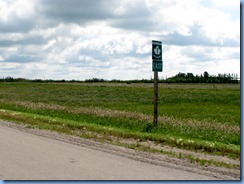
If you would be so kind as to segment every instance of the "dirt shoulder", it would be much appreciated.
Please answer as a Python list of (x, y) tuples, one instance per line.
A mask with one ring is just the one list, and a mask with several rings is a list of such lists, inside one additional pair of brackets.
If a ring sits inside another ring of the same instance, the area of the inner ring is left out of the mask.
[[(80, 146), (92, 148), (93, 149), (118, 155), (128, 158), (156, 165), (165, 166), (171, 168), (176, 168), (181, 170), (188, 171), (213, 177), (220, 180), (240, 180), (240, 169), (231, 168), (233, 169), (219, 167), (202, 165), (194, 163), (191, 163), (187, 160), (168, 156), (164, 154), (141, 151), (120, 146), (117, 146), (106, 143), (78, 137), (46, 130), (27, 128), (27, 126), (23, 124), (19, 124), (8, 122), (9, 121), (0, 120), (0, 125), (5, 126), (40, 136), (46, 137), (57, 140)], [(167, 151), (178, 153), (182, 153), (192, 155), (199, 158), (208, 159), (235, 164), (240, 164), (240, 160), (233, 160), (225, 157), (219, 156), (207, 155), (204, 153), (198, 153), (190, 151), (164, 146), (155, 145), (151, 142), (144, 142), (140, 144), (143, 144), (160, 149)], [(134, 140), (120, 140), (120, 142), (129, 142)]]

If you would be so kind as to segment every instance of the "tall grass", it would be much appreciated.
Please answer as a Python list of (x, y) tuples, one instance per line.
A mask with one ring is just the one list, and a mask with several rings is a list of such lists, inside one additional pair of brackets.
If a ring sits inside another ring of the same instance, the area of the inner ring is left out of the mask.
[[(153, 97), (153, 88), (151, 84), (146, 85), (126, 86), (109, 85), (105, 84), (97, 85), (88, 84), (84, 85), (70, 84), (44, 84), (22, 83), (0, 83), (0, 109), (32, 114), (32, 116), (39, 115), (45, 117), (63, 119), (68, 125), (70, 120), (78, 125), (84, 123), (96, 126), (96, 125), (123, 131), (128, 132), (140, 133), (151, 136), (151, 139), (160, 140), (169, 144), (171, 137), (177, 145), (177, 140), (208, 141), (214, 144), (240, 146), (240, 85), (209, 85), (205, 84), (181, 85), (168, 85), (164, 84), (159, 87), (159, 122), (158, 127), (152, 127)], [(0, 113), (0, 118), (7, 118), (6, 113)], [(188, 142), (184, 142), (185, 147)]]

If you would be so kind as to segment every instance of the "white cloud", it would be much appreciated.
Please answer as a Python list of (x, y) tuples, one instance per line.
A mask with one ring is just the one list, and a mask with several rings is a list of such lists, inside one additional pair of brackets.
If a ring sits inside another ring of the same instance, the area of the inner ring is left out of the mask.
[(229, 7), (234, 8), (235, 8), (239, 6), (240, 6), (240, 1), (238, 0), (212, 0), (214, 6), (217, 7), (226, 7), (231, 8)]
[(161, 40), (163, 44), (164, 71), (159, 75), (168, 77), (181, 72), (201, 73), (205, 71), (214, 72), (213, 66), (219, 66), (219, 73), (228, 71), (239, 74), (240, 66), (240, 18), (236, 18), (236, 12), (240, 11), (239, 1), (199, 0), (137, 0), (133, 1), (129, 0), (116, 1), (108, 0), (92, 1), (88, 0), (78, 1), (54, 0), (50, 2), (46, 0), (18, 0), (14, 1), (0, 0), (0, 77), (12, 76), (16, 77), (37, 78), (69, 79), (85, 79), (90, 78), (121, 79), (148, 78), (152, 77), (151, 54), (151, 40)]
[(33, 1), (25, 0), (8, 1), (0, 0), (0, 32), (7, 32), (5, 33), (14, 32), (24, 32), (29, 30), (33, 27), (35, 18), (35, 13)]

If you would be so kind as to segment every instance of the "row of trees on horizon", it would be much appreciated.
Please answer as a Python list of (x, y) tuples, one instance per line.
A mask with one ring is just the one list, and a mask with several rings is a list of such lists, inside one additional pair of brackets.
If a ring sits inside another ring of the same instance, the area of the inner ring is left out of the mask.
[[(192, 73), (182, 73), (180, 72), (174, 76), (166, 79), (159, 79), (159, 83), (224, 83), (222, 84), (229, 83), (235, 83), (235, 84), (239, 83), (239, 79), (237, 74), (226, 74), (210, 75), (206, 70), (203, 74), (199, 75), (195, 75)], [(96, 83), (101, 82), (122, 83), (128, 83), (126, 84), (135, 83), (152, 83), (155, 81), (152, 79), (145, 79), (137, 80), (139, 79), (133, 80), (117, 80), (119, 79), (108, 80), (96, 78), (91, 79), (87, 79), (83, 81), (79, 80), (64, 80), (66, 79), (59, 80), (46, 79), (48, 80), (37, 79), (31, 80), (32, 79), (19, 78), (8, 77), (0, 79), (0, 82), (37, 82), (42, 83), (46, 82), (51, 83)]]
[(178, 83), (238, 83), (239, 81), (238, 75), (236, 74), (225, 74), (211, 75), (207, 72), (205, 71), (203, 74), (194, 76), (193, 73), (186, 73), (188, 74), (183, 73), (179, 73), (173, 77), (166, 79), (167, 82)]

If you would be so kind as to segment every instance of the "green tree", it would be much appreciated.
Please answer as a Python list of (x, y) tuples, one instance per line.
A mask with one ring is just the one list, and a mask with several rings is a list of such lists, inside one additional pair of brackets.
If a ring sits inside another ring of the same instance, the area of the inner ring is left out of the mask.
[(208, 82), (209, 74), (206, 70), (203, 75), (204, 79), (204, 82), (207, 83)]

